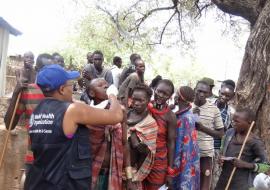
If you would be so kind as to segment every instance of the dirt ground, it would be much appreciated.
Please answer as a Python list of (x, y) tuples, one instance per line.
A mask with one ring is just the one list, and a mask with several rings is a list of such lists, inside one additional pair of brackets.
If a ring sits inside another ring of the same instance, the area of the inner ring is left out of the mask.
[[(20, 127), (17, 127), (17, 131), (18, 135), (16, 136), (10, 135), (4, 159), (4, 162), (0, 170), (0, 190), (18, 190), (19, 188), (19, 183), (22, 173), (21, 169), (24, 167), (24, 157), (26, 152), (27, 144), (27, 134), (26, 130)], [(0, 124), (0, 154), (2, 154), (2, 150), (3, 150), (6, 133), (5, 126)]]

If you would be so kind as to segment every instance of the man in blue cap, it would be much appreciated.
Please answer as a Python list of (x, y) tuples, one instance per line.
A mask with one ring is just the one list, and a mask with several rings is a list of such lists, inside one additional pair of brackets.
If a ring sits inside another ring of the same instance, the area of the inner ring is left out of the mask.
[(110, 94), (109, 99), (111, 105), (109, 110), (98, 109), (90, 107), (82, 103), (72, 102), (73, 80), (80, 76), (79, 72), (75, 71), (65, 71), (60, 65), (50, 65), (43, 68), (39, 73), (37, 77), (37, 83), (45, 95), (45, 99), (37, 106), (30, 118), (29, 133), (31, 141), (31, 146), (34, 156), (34, 162), (26, 178), (24, 190), (46, 190), (50, 189), (59, 190), (71, 190), (75, 189), (86, 190), (90, 189), (91, 179), (91, 157), (89, 139), (89, 133), (85, 125), (106, 125), (115, 124), (121, 122), (123, 118), (121, 107), (114, 95)]

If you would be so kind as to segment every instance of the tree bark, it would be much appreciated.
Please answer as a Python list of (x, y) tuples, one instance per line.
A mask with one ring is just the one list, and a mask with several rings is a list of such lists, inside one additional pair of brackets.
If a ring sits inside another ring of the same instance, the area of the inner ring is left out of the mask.
[(254, 25), (267, 0), (212, 0), (213, 3), (220, 9), (225, 12), (233, 15), (240, 16), (249, 21), (252, 27)]
[(268, 0), (260, 13), (258, 18), (256, 22), (252, 28), (250, 35), (245, 48), (245, 53), (237, 85), (236, 92), (236, 100), (239, 106), (249, 107), (256, 112), (256, 131), (262, 138), (266, 145), (268, 155), (270, 155), (270, 0)]

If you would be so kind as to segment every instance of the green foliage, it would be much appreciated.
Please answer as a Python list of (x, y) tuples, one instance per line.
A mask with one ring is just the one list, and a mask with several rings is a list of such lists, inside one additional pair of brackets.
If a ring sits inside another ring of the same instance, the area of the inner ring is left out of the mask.
[(139, 40), (134, 41), (133, 39), (129, 39), (121, 37), (117, 31), (117, 29), (108, 16), (104, 13), (93, 8), (89, 13), (89, 14), (76, 24), (75, 28), (75, 32), (67, 39), (68, 46), (59, 51), (65, 58), (66, 65), (72, 64), (73, 66), (81, 68), (86, 62), (86, 54), (93, 51), (98, 50), (102, 51), (104, 55), (104, 60), (105, 64), (110, 65), (114, 56), (120, 56), (123, 60), (123, 64), (129, 64), (129, 57), (131, 53), (138, 52), (143, 57), (145, 61), (149, 62), (149, 56), (152, 50), (150, 46), (146, 45), (147, 39)]
[(161, 75), (164, 79), (165, 78), (172, 80), (174, 84), (177, 88), (182, 85), (187, 85), (193, 87), (194, 87), (197, 81), (204, 76), (208, 76), (209, 74), (204, 66), (196, 61), (196, 59), (192, 56), (188, 56), (184, 59), (180, 59), (180, 57), (178, 62), (174, 62), (175, 58), (174, 56), (157, 55), (155, 56), (157, 57), (153, 58), (154, 62), (152, 70), (153, 70), (154, 76), (152, 76), (152, 78), (157, 75)]

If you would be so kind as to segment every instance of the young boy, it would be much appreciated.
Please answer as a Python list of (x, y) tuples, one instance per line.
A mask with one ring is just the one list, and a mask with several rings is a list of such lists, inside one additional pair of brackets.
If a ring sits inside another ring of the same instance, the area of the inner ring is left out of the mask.
[(251, 109), (245, 108), (241, 109), (237, 108), (235, 113), (233, 117), (233, 128), (228, 130), (226, 133), (221, 151), (222, 152), (221, 161), (223, 163), (222, 170), (219, 180), (215, 189), (220, 190), (225, 189), (232, 171), (235, 166), (237, 168), (232, 179), (229, 189), (232, 190), (246, 190), (252, 187), (252, 183), (256, 172), (260, 172), (261, 167), (256, 162), (262, 163), (266, 162), (266, 154), (263, 142), (255, 134), (251, 133), (249, 136), (242, 154), (241, 159), (237, 159), (244, 140), (246, 136), (250, 126), (251, 122), (255, 119), (255, 116)]
[[(217, 100), (216, 99), (215, 104), (219, 110), (221, 115), (222, 121), (224, 126), (224, 130), (225, 132), (230, 128), (231, 128), (232, 113), (232, 109), (230, 105), (228, 103), (234, 96), (234, 90), (233, 86), (225, 84), (224, 84), (219, 91), (219, 96)], [(214, 189), (219, 178), (221, 172), (221, 168), (219, 164), (220, 151), (221, 143), (221, 138), (214, 138), (214, 148), (215, 153), (213, 163), (213, 174), (211, 188), (212, 190)]]
[(144, 79), (145, 65), (144, 61), (140, 58), (136, 58), (134, 61), (136, 72), (129, 75), (119, 87), (118, 99), (123, 103), (127, 101), (126, 98), (131, 98), (131, 94), (133, 89), (136, 85), (139, 85), (144, 83)]
[[(115, 125), (97, 126), (89, 126), (89, 138), (91, 146), (91, 150), (93, 154), (92, 171), (92, 190), (107, 190), (122, 189), (122, 174), (124, 162), (124, 147), (127, 140), (123, 137), (124, 133), (120, 123)], [(91, 100), (90, 104), (97, 107), (102, 108), (109, 108), (108, 97), (106, 93), (108, 88), (108, 84), (105, 79), (101, 78), (97, 78), (92, 80), (88, 86), (89, 86), (87, 93)]]

